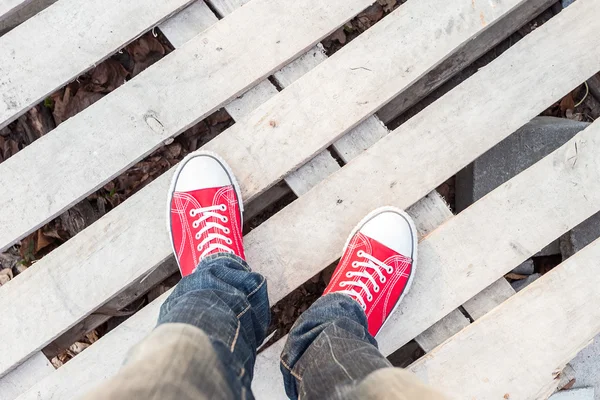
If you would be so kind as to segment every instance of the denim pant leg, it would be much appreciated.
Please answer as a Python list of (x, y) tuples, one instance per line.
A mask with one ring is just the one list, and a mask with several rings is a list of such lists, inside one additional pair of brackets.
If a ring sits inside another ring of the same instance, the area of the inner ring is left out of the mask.
[[(225, 379), (228, 383), (236, 398), (252, 398), (251, 387), (257, 348), (264, 340), (270, 320), (270, 311), (265, 278), (260, 274), (251, 272), (246, 262), (237, 256), (228, 254), (218, 254), (205, 258), (192, 274), (182, 279), (162, 306), (159, 317), (158, 326), (166, 324), (179, 323), (191, 325), (201, 329), (209, 338), (226, 375)], [(197, 380), (202, 381), (204, 377), (198, 375)]]
[(228, 254), (218, 254), (204, 259), (192, 274), (182, 279), (162, 306), (157, 327), (129, 352), (125, 364), (117, 374), (84, 396), (86, 400), (128, 400), (132, 399), (165, 400), (219, 400), (252, 399), (251, 384), (257, 348), (263, 341), (269, 324), (270, 314), (265, 277), (251, 271), (242, 259)]
[(287, 395), (292, 399), (348, 399), (356, 386), (375, 370), (392, 367), (390, 363), (378, 350), (376, 341), (368, 332), (366, 315), (358, 303), (347, 295), (337, 293), (333, 293), (320, 298), (306, 311), (301, 315), (291, 330), (281, 357), (281, 368)]

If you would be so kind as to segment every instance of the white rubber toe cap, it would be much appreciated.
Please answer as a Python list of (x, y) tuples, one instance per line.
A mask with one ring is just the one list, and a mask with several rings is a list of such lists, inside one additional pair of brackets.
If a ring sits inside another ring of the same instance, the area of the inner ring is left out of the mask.
[(417, 239), (414, 231), (413, 224), (408, 215), (394, 211), (386, 210), (377, 214), (368, 220), (359, 230), (363, 234), (381, 243), (391, 249), (404, 256), (412, 258), (414, 246)]
[(233, 183), (227, 172), (226, 167), (216, 158), (208, 154), (198, 154), (185, 161), (177, 177), (174, 189), (179, 192), (185, 192), (207, 188), (221, 187), (231, 185)]

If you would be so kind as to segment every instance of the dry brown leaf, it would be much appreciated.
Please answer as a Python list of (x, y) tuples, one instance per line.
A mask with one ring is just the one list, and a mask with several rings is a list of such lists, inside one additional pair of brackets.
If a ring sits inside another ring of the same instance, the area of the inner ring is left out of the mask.
[(382, 6), (384, 11), (387, 13), (393, 11), (397, 4), (397, 0), (377, 0), (378, 3)]
[(343, 27), (337, 30), (326, 39), (331, 40), (336, 40), (341, 44), (345, 44), (347, 41), (347, 37)]
[(94, 330), (92, 331), (87, 333), (85, 336), (90, 343), (91, 344), (95, 343), (98, 339), (99, 341), (99, 336), (96, 330)]
[(0, 286), (4, 285), (5, 284), (10, 281), (13, 277), (13, 274), (11, 269), (9, 268), (5, 268), (7, 269), (0, 270)]
[(64, 364), (59, 358), (58, 356), (52, 358), (51, 362), (55, 369), (57, 369), (63, 366)]
[(126, 49), (133, 59), (135, 63), (132, 73), (132, 77), (136, 76), (142, 71), (160, 59), (165, 55), (165, 50), (162, 44), (151, 34), (146, 34), (136, 41), (127, 46)]
[(86, 343), (80, 342), (76, 342), (70, 346), (69, 349), (72, 352), (76, 355), (80, 353), (84, 350), (90, 346), (91, 345)]
[(356, 26), (360, 29), (358, 30), (364, 31), (368, 29), (377, 22), (383, 18), (384, 14), (383, 7), (379, 3), (375, 3), (357, 16), (356, 19)]
[(91, 73), (91, 82), (86, 86), (85, 90), (92, 92), (109, 93), (125, 83), (125, 80), (129, 73), (118, 61), (112, 59), (108, 59), (96, 67)]
[(529, 276), (513, 273), (509, 273), (505, 275), (505, 278), (515, 280), (520, 280), (525, 279)]
[(573, 92), (571, 92), (564, 97), (562, 98), (560, 102), (560, 108), (563, 113), (570, 109), (570, 110), (574, 109), (575, 105), (575, 101), (574, 99)]
[(39, 251), (52, 244), (52, 241), (46, 236), (42, 230), (43, 229), (39, 229), (37, 232), (37, 239), (35, 242), (35, 253), (38, 253)]
[(80, 88), (74, 96), (73, 94), (74, 88), (70, 85), (65, 88), (64, 92), (60, 91), (52, 95), (55, 104), (53, 114), (55, 121), (57, 125), (72, 117), (92, 104), (104, 97), (104, 94), (96, 92), (90, 92)]

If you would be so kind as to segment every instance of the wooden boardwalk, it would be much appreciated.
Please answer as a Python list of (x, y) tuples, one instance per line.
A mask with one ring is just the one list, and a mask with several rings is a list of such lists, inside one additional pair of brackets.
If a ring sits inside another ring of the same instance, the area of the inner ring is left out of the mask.
[[(177, 50), (0, 165), (0, 200), (0, 249), (5, 249), (73, 205), (177, 135), (223, 106), (237, 123), (203, 147), (223, 155), (238, 177), (245, 202), (262, 207), (261, 196), (283, 181), (299, 198), (245, 236), (249, 264), (268, 279), (272, 305), (339, 258), (346, 233), (370, 210), (385, 203), (407, 209), (415, 219), (421, 237), (419, 268), (412, 290), (377, 339), (387, 356), (414, 338), (428, 354), (409, 368), (455, 398), (544, 398), (556, 388), (556, 373), (600, 331), (598, 258), (600, 242), (595, 242), (517, 295), (502, 276), (600, 209), (600, 125), (596, 122), (559, 149), (455, 216), (433, 189), (600, 70), (597, 32), (600, 27), (600, 4), (595, 0), (579, 0), (391, 133), (375, 114), (387, 120), (408, 108), (554, 2), (547, 0), (410, 0), (327, 59), (318, 42), (370, 5), (372, 0), (229, 0), (105, 1), (60, 0), (0, 38), (0, 128), (8, 124), (51, 93), (157, 25)], [(74, 398), (117, 371), (128, 349), (151, 331), (167, 292), (56, 371), (39, 351), (61, 336), (103, 323), (91, 314), (102, 307), (120, 308), (173, 272), (171, 246), (164, 228), (164, 203), (173, 168), (0, 289), (0, 302), (19, 309), (1, 317), (8, 339), (0, 344), (0, 399)], [(258, 356), (254, 385), (257, 398), (284, 398), (278, 362), (282, 339)], [(0, 19), (31, 2), (11, 0), (0, 6)], [(58, 24), (68, 24), (64, 36), (44, 35)], [(283, 235), (290, 227), (310, 234), (302, 238)], [(462, 306), (475, 323), (456, 309)], [(543, 346), (536, 340), (541, 335), (548, 339)], [(521, 328), (518, 344), (512, 337)], [(46, 65), (58, 65), (49, 74)], [(336, 161), (328, 146), (342, 159)]]

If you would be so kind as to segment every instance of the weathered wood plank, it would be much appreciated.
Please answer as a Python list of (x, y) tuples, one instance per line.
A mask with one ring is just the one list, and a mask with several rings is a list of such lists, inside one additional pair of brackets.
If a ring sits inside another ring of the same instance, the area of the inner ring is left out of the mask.
[[(192, 38), (207, 26), (216, 23), (218, 19), (207, 6), (204, 2), (194, 4), (159, 27), (175, 47), (179, 47)], [(318, 182), (330, 174), (340, 168), (335, 160), (328, 152), (324, 152), (289, 175), (284, 179), (294, 193), (299, 196), (307, 192)], [(265, 80), (223, 107), (235, 121), (239, 121), (279, 92), (270, 81)], [(222, 12), (229, 9), (233, 4), (217, 1), (212, 3), (213, 7)], [(300, 73), (308, 72), (309, 68), (304, 71), (294, 70), (295, 78), (299, 77)], [(284, 75), (289, 74), (290, 66), (283, 67)], [(288, 86), (291, 82), (281, 82), (282, 87)], [(297, 60), (291, 64), (295, 65)]]
[[(27, 4), (20, 7), (5, 15), (0, 15), (0, 36), (30, 18), (57, 1), (58, 0), (37, 0), (33, 1), (27, 1)], [(4, 5), (0, 5), (1, 8)]]
[[(0, 234), (0, 249), (5, 248), (91, 192), (158, 147), (166, 140), (176, 135), (258, 82), (283, 64), (309, 48), (369, 4), (371, 0), (295, 1), (282, 8), (278, 0), (255, 0), (210, 28), (135, 78), (74, 117), (66, 121), (53, 131), (0, 165), (0, 187), (12, 187), (11, 191), (0, 191), (0, 225), (4, 227)], [(32, 19), (19, 28), (2, 37), (6, 42)], [(247, 35), (254, 29), (260, 29), (260, 35)], [(296, 163), (290, 171), (300, 166)], [(97, 3), (103, 9), (105, 3)]]
[(509, 398), (522, 399), (538, 399), (540, 395), (547, 394), (548, 387), (556, 384), (556, 375), (600, 330), (600, 293), (597, 289), (600, 285), (600, 241), (596, 241), (557, 267), (476, 322), (412, 365), (410, 369), (426, 381), (453, 398), (462, 399), (470, 398), (493, 399)]
[(451, 337), (470, 324), (470, 321), (463, 315), (459, 309), (455, 309), (415, 338), (415, 340), (425, 352), (429, 352), (449, 338)]
[[(61, 0), (17, 27), (0, 38), (0, 54), (5, 55), (0, 66), (0, 86), (2, 90), (2, 102), (0, 102), (0, 128), (5, 126), (54, 91), (89, 69), (194, 0), (157, 0), (145, 1), (137, 0), (127, 1), (113, 0), (95, 1)], [(61, 34), (53, 34), (58, 28)], [(64, 56), (67, 51), (70, 57)]]
[(29, 389), (39, 382), (53, 373), (55, 369), (45, 356), (40, 351), (34, 354), (22, 364), (8, 374), (0, 378), (0, 399), (5, 400), (13, 400), (22, 393)]
[[(398, 96), (377, 112), (377, 116), (385, 123), (391, 122), (395, 117), (406, 111), (469, 65), (514, 33), (523, 25), (534, 18), (553, 4), (556, 0), (531, 0), (520, 5), (510, 18), (501, 20), (476, 39), (465, 44), (459, 53), (444, 62), (428, 73), (426, 77)], [(485, 17), (482, 22), (486, 24)]]
[(515, 290), (511, 286), (505, 278), (501, 278), (462, 305), (473, 320), (477, 320), (489, 312), (494, 308), (515, 294)]

